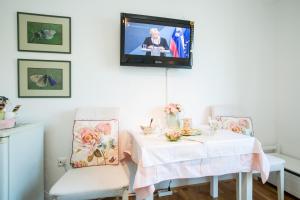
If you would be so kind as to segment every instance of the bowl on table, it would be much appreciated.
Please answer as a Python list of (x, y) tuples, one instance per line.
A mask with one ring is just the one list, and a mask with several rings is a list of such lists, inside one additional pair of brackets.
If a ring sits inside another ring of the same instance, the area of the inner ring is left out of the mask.
[(151, 134), (155, 132), (156, 128), (151, 126), (140, 126), (144, 134), (147, 135)]
[(166, 131), (165, 135), (168, 140), (173, 142), (177, 141), (181, 138), (182, 134), (180, 130), (177, 130), (171, 129), (167, 131)]

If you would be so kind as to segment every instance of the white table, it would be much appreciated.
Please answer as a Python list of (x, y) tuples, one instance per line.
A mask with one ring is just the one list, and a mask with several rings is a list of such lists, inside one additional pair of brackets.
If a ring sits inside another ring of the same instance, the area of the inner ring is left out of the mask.
[(177, 142), (171, 142), (167, 141), (164, 135), (160, 134), (146, 136), (138, 132), (132, 132), (127, 147), (122, 147), (124, 151), (130, 154), (132, 159), (137, 165), (137, 170), (133, 187), (139, 199), (149, 199), (153, 198), (154, 184), (167, 180), (182, 178), (193, 178), (209, 176), (217, 176), (227, 174), (242, 172), (242, 200), (252, 200), (252, 171), (260, 171), (263, 181), (267, 180), (269, 173), (269, 163), (262, 149), (260, 142), (255, 138), (234, 133), (224, 130), (220, 130), (211, 136), (205, 135), (186, 137)]

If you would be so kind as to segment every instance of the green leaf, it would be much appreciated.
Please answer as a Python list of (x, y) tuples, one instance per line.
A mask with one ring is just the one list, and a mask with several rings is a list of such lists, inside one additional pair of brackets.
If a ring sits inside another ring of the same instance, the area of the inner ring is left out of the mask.
[(94, 154), (91, 154), (91, 155), (87, 157), (87, 161), (90, 162), (93, 160), (94, 156)]
[(94, 151), (94, 155), (97, 157), (102, 157), (102, 155), (99, 149), (97, 149)]

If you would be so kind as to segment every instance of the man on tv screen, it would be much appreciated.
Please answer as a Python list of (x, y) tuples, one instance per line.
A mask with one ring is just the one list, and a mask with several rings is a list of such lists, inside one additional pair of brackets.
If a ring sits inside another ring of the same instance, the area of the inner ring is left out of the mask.
[(124, 53), (128, 55), (154, 56), (157, 57), (182, 58), (189, 58), (190, 48), (190, 29), (188, 28), (169, 26), (162, 25), (141, 23), (131, 22), (127, 22), (125, 28), (125, 38)]
[(156, 28), (150, 28), (150, 37), (146, 37), (142, 45), (143, 50), (147, 51), (146, 52), (146, 55), (153, 56), (165, 56), (165, 53), (168, 52), (169, 48), (166, 38), (160, 37), (160, 33), (158, 29)]

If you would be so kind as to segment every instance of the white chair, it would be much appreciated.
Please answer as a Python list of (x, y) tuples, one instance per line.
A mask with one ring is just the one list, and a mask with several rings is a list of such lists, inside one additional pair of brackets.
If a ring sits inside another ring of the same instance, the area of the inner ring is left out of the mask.
[[(66, 172), (52, 187), (49, 193), (53, 199), (81, 200), (102, 198), (111, 197), (117, 197), (122, 196), (122, 200), (128, 200), (128, 196), (129, 178), (127, 167), (128, 166), (120, 164), (113, 166), (114, 165), (96, 166), (88, 167), (71, 169)], [(118, 119), (119, 113), (119, 109), (115, 108), (81, 108), (77, 110), (75, 120), (97, 120), (114, 119)]]
[[(275, 154), (266, 154), (270, 164), (270, 172), (275, 172), (277, 176), (277, 192), (278, 200), (284, 200), (284, 172), (285, 160), (275, 156)], [(235, 106), (231, 106), (227, 105), (228, 106), (212, 106), (212, 117), (215, 118), (218, 116), (241, 116), (241, 109)], [(211, 196), (215, 198), (218, 197), (218, 178), (219, 177), (215, 176), (211, 178)], [(237, 200), (241, 200), (241, 193), (242, 189), (241, 186), (242, 182), (242, 178), (241, 173), (237, 173), (236, 184), (236, 190), (237, 194), (236, 196)], [(256, 173), (258, 172), (253, 172)]]

